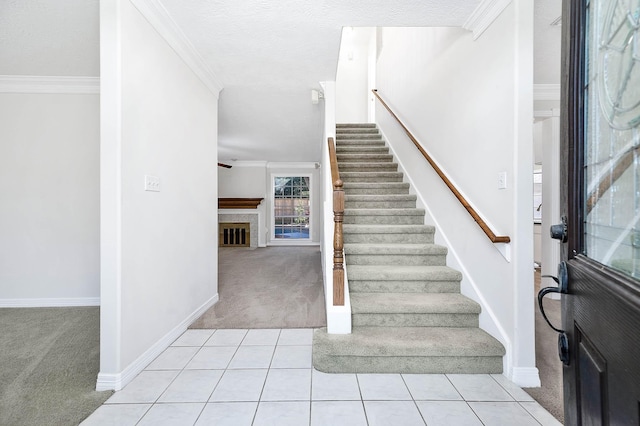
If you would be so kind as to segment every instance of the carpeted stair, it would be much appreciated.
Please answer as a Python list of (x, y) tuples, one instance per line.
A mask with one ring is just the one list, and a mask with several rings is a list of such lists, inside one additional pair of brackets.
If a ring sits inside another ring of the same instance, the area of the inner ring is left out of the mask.
[(504, 348), (498, 341), (478, 327), (480, 307), (476, 302), (460, 294), (461, 273), (446, 266), (447, 248), (434, 244), (434, 227), (424, 224), (424, 210), (416, 208), (416, 196), (409, 193), (410, 185), (403, 182), (403, 176), (374, 124), (338, 124), (336, 131), (336, 149), (340, 174), (345, 189), (344, 246), (352, 310), (352, 333), (347, 335), (329, 335), (324, 328), (315, 331), (313, 349), (313, 366), (320, 371), (336, 373), (501, 373)]

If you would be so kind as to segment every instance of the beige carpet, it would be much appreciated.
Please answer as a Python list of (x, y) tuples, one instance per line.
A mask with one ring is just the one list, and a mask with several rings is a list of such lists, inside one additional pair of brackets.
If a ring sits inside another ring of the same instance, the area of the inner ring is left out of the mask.
[(192, 324), (189, 328), (309, 328), (326, 326), (326, 320), (320, 252), (319, 247), (268, 247), (266, 248), (220, 248), (218, 260), (218, 281), (219, 302), (211, 308)]
[[(557, 346), (557, 333), (550, 328), (542, 317), (537, 305), (537, 294), (541, 285), (540, 271), (535, 271), (535, 277), (536, 317), (535, 321), (536, 365), (539, 371), (541, 383), (541, 388), (527, 388), (526, 391), (558, 420), (564, 422), (563, 386), (562, 377), (562, 364), (558, 357)], [(561, 328), (561, 300), (553, 300), (549, 297), (545, 297), (544, 303), (545, 311), (550, 321), (557, 327)], [(555, 284), (552, 280), (546, 278), (541, 286), (545, 287)]]
[(99, 308), (95, 307), (66, 308), (0, 308), (0, 425), (59, 426), (76, 426), (102, 404), (113, 392), (96, 392), (95, 388), (99, 365)]

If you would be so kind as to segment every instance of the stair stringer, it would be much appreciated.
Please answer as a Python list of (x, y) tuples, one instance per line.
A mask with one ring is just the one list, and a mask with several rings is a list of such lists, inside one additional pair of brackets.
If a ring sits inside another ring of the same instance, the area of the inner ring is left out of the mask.
[(447, 265), (462, 272), (462, 277), (460, 290), (462, 294), (470, 298), (480, 304), (482, 308), (479, 317), (479, 327), (501, 342), (507, 351), (503, 358), (503, 374), (513, 382), (513, 344), (506, 331), (480, 289), (479, 285), (469, 272), (443, 228), (432, 212), (422, 193), (416, 191), (418, 187), (405, 166), (401, 157), (397, 153), (392, 144), (391, 139), (386, 136), (379, 124), (378, 129), (393, 156), (394, 160), (398, 165), (398, 171), (403, 172), (403, 179), (410, 184), (410, 193), (417, 196), (417, 207), (425, 209), (425, 224), (436, 226), (435, 242), (448, 248)]

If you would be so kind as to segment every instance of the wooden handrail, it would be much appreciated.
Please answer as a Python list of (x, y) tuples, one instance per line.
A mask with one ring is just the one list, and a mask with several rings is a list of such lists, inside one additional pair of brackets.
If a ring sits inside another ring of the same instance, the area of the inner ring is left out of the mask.
[(334, 139), (330, 137), (328, 140), (330, 165), (331, 167), (331, 176), (333, 188), (334, 237), (333, 244), (334, 249), (333, 264), (333, 306), (344, 306), (344, 277), (343, 254), (343, 228), (344, 206), (344, 196), (343, 183), (339, 175)]
[(376, 89), (373, 89), (372, 92), (391, 115), (400, 125), (410, 139), (426, 160), (440, 177), (445, 184), (482, 229), (492, 243), (510, 243), (510, 236), (496, 236), (495, 234), (467, 201), (444, 173), (407, 128), (404, 124), (378, 94)]

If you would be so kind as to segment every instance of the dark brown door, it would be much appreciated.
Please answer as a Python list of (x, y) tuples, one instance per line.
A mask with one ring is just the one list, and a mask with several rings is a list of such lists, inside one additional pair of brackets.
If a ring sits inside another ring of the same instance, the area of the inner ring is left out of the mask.
[(565, 0), (563, 11), (563, 145), (565, 186), (563, 197), (568, 226), (568, 243), (563, 245), (563, 257), (567, 259), (568, 275), (567, 294), (562, 296), (563, 327), (568, 337), (569, 349), (568, 365), (564, 366), (565, 421), (567, 425), (640, 425), (640, 38), (640, 0)]

